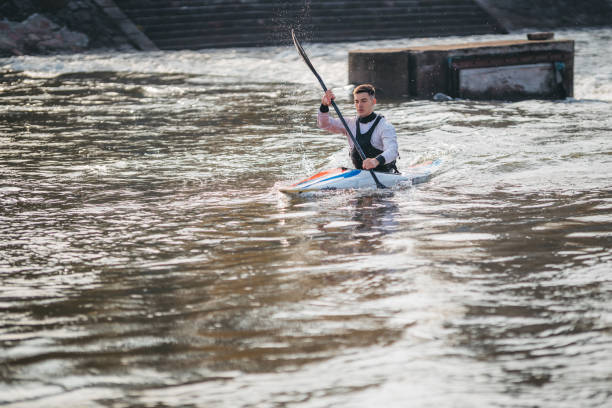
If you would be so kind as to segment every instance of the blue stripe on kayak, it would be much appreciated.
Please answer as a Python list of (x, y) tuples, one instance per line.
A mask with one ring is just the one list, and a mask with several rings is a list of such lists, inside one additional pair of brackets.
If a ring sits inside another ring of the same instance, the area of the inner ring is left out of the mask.
[(318, 181), (313, 180), (313, 182), (312, 183), (307, 185), (307, 187), (313, 186), (313, 185), (331, 180), (341, 178), (347, 178), (352, 177), (359, 174), (361, 170), (354, 169), (353, 170), (334, 176)]

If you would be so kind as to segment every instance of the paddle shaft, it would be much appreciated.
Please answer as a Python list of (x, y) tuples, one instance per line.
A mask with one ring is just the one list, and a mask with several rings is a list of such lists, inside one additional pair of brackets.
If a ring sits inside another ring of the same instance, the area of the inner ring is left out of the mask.
[[(315, 76), (320, 84), (324, 92), (328, 90), (324, 82), (310, 61), (305, 51), (301, 46), (295, 35), (293, 28), (291, 32), (294, 44), (299, 54)], [(335, 101), (331, 100), (331, 104), (353, 143), (363, 162), (366, 160), (366, 155), (355, 137), (349, 127), (336, 104)], [(377, 187), (381, 189), (386, 188), (378, 179), (374, 171), (370, 169), (369, 171)], [(355, 126), (359, 126), (357, 122)]]

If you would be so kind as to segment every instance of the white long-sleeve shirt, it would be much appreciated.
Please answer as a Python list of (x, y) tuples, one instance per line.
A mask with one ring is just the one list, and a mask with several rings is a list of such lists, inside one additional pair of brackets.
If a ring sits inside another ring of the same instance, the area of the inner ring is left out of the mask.
[[(382, 151), (381, 155), (385, 158), (385, 163), (389, 163), (397, 159), (399, 155), (398, 151), (397, 136), (394, 128), (383, 116), (373, 133), (370, 142), (372, 146)], [(319, 109), (317, 117), (317, 124), (319, 128), (335, 133), (345, 134), (351, 149), (354, 147), (353, 142), (344, 127), (340, 119), (331, 118), (328, 112), (321, 112)], [(347, 125), (356, 138), (356, 130), (357, 116), (350, 118), (345, 118)], [(375, 121), (373, 120), (367, 123), (359, 123), (361, 134), (367, 133)]]

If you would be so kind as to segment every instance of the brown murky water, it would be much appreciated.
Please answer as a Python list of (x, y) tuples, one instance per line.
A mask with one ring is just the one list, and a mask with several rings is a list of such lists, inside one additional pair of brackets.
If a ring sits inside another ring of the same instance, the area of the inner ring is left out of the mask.
[[(488, 102), (381, 101), (379, 108), (396, 127), (400, 138), (401, 168), (425, 159), (442, 158), (444, 168), (424, 185), (385, 192), (344, 192), (297, 199), (278, 194), (277, 187), (326, 167), (348, 164), (345, 140), (316, 130), (315, 118), (320, 92), (313, 77), (291, 47), (168, 53), (15, 58), (0, 60), (0, 379), (0, 404), (18, 407), (177, 407), (602, 407), (612, 403), (612, 81), (612, 61), (608, 51), (612, 29), (558, 32), (577, 41), (576, 98), (564, 101)], [(416, 40), (363, 44), (306, 45), (317, 68), (341, 98), (350, 93), (346, 85), (346, 49), (359, 47), (416, 44)], [(352, 113), (348, 97), (339, 102), (344, 113)]]

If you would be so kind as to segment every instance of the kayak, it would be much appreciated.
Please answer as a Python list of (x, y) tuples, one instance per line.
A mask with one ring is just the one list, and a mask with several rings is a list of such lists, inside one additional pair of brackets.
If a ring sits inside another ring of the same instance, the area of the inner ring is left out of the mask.
[[(375, 181), (369, 171), (341, 167), (319, 172), (313, 176), (286, 187), (279, 188), (280, 191), (286, 194), (299, 194), (311, 192), (330, 190), (357, 189), (376, 189)], [(424, 162), (414, 166), (409, 167), (407, 172), (400, 174), (375, 172), (377, 179), (386, 187), (393, 187), (401, 184), (410, 185), (422, 183), (428, 181), (431, 176), (441, 165), (441, 159)]]

